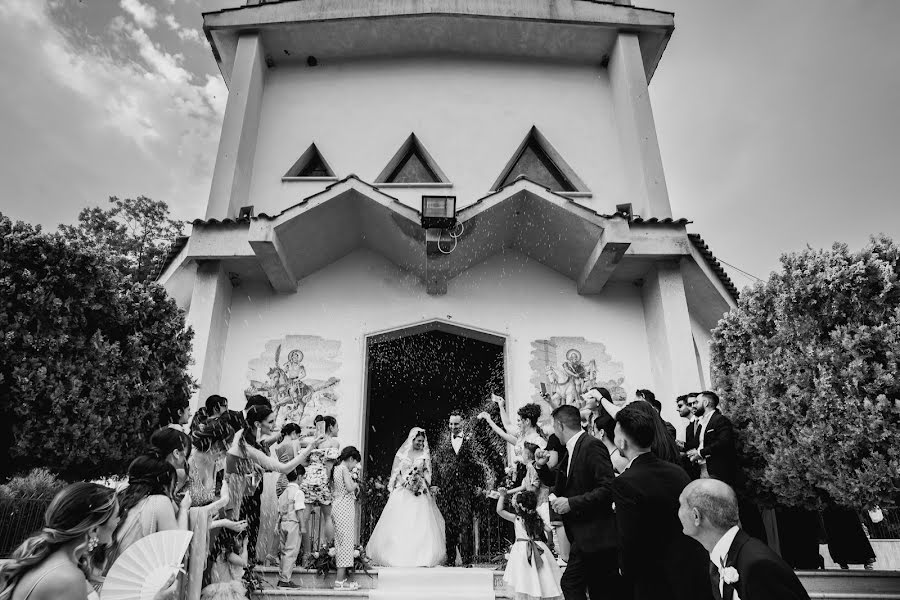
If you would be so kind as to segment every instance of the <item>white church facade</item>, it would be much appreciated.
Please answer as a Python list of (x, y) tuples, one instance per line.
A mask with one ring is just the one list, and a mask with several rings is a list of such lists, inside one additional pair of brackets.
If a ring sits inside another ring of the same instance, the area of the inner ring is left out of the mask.
[[(687, 232), (689, 221), (671, 211), (647, 88), (674, 28), (673, 14), (623, 4), (572, 0), (397, 0), (295, 0), (248, 5), (205, 14), (203, 27), (230, 91), (206, 214), (172, 249), (159, 280), (187, 313), (193, 331), (197, 399), (219, 392), (241, 409), (247, 393), (263, 393), (284, 406), (283, 417), (307, 422), (317, 413), (337, 415), (344, 442), (364, 445), (369, 415), (369, 352), (376, 341), (435, 330), (483, 340), (502, 348), (503, 392), (513, 406), (540, 399), (541, 384), (556, 398), (571, 399), (578, 389), (598, 382), (630, 397), (637, 388), (651, 388), (665, 405), (664, 416), (674, 421), (674, 397), (709, 386), (709, 331), (735, 302), (737, 291), (699, 236)], [(446, 226), (422, 227), (423, 195), (427, 206), (449, 211)]]

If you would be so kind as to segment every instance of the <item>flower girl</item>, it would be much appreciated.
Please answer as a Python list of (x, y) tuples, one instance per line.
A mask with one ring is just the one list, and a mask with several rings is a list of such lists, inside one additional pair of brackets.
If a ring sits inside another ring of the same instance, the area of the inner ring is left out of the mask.
[(496, 511), (499, 516), (514, 523), (515, 533), (515, 541), (511, 548), (507, 565), (504, 575), (504, 581), (513, 588), (515, 600), (561, 600), (563, 596), (560, 586), (561, 573), (554, 558), (545, 542), (543, 521), (537, 512), (537, 495), (530, 491), (521, 491), (512, 498), (513, 514), (504, 509), (507, 489), (500, 488)]

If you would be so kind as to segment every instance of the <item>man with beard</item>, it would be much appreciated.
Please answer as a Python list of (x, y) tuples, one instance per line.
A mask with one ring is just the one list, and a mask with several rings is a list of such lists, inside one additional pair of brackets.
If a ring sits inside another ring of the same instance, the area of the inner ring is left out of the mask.
[(439, 508), (445, 520), (446, 532), (447, 564), (452, 567), (456, 564), (457, 548), (463, 565), (471, 565), (475, 556), (473, 524), (473, 516), (480, 490), (488, 486), (488, 480), (494, 479), (488, 472), (488, 468), (477, 461), (476, 439), (472, 434), (461, 412), (454, 410), (448, 418), (448, 427), (440, 436), (436, 445), (432, 448), (433, 490)]
[(701, 478), (715, 478), (734, 486), (737, 473), (737, 461), (733, 427), (731, 421), (718, 410), (719, 398), (713, 391), (703, 391), (692, 402), (692, 408), (697, 421), (695, 425), (696, 437), (696, 445), (687, 450), (687, 456), (690, 461), (699, 467)]

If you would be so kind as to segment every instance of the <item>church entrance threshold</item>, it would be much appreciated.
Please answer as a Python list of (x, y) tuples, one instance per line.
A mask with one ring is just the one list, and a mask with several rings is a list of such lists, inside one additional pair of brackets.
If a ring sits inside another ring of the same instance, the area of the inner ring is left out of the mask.
[[(456, 409), (466, 417), (469, 426), (481, 435), (496, 437), (487, 426), (474, 418), (480, 411), (487, 410), (499, 424), (496, 405), (489, 399), (492, 393), (505, 395), (505, 338), (441, 321), (432, 322), (370, 336), (367, 341), (367, 365), (366, 406), (363, 451), (367, 489), (363, 502), (361, 540), (365, 543), (376, 523), (389, 495), (387, 488), (395, 453), (406, 439), (411, 428), (420, 427), (426, 430), (430, 446), (434, 446), (447, 429), (448, 417)], [(506, 537), (495, 524), (494, 502), (485, 498), (477, 508), (479, 526), (477, 536), (480, 555), (503, 551), (500, 537)], [(504, 457), (502, 444), (497, 451), (497, 465), (501, 471)]]

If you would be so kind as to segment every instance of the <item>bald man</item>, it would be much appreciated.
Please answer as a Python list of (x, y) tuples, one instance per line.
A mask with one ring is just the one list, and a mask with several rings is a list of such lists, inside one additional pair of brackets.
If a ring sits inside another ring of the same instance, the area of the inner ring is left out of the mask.
[(696, 539), (709, 552), (711, 563), (718, 569), (711, 569), (713, 593), (718, 600), (809, 600), (809, 596), (791, 567), (765, 544), (741, 531), (738, 524), (738, 506), (735, 491), (727, 484), (717, 479), (700, 479), (690, 483), (682, 492), (679, 498), (678, 516), (685, 534)]

